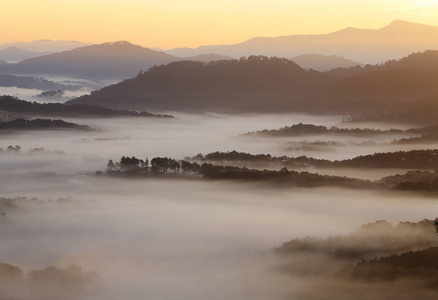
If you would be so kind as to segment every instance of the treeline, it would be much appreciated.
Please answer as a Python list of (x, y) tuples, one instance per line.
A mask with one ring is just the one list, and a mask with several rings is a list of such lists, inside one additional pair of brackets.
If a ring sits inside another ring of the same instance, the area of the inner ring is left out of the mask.
[(397, 190), (419, 191), (422, 192), (438, 192), (438, 170), (432, 171), (420, 171), (410, 171), (402, 175), (398, 175), (388, 176), (381, 179), (381, 182), (392, 187)]
[(360, 156), (350, 159), (335, 161), (314, 158), (305, 156), (295, 157), (289, 157), (285, 156), (277, 157), (269, 155), (259, 154), (255, 155), (236, 151), (226, 152), (216, 152), (205, 155), (199, 154), (193, 157), (184, 159), (194, 162), (209, 162), (226, 165), (227, 164), (251, 167), (261, 167), (266, 166), (296, 168), (307, 168), (311, 167), (324, 168), (391, 168), (414, 169), (431, 169), (438, 168), (438, 149), (432, 149), (430, 150), (422, 150), (402, 151), (382, 153)]
[(419, 136), (395, 140), (390, 144), (403, 144), (426, 143), (430, 143), (438, 141), (438, 125), (430, 125), (419, 128), (414, 128), (405, 130), (395, 129), (384, 130), (374, 129), (350, 128), (327, 127), (310, 124), (299, 123), (291, 126), (287, 126), (277, 129), (267, 130), (267, 129), (254, 132), (249, 132), (242, 135), (245, 136), (253, 136), (276, 137), (290, 137), (295, 136), (318, 135), (325, 135), (329, 134), (338, 135), (367, 136), (390, 134), (414, 134)]
[[(58, 150), (51, 151), (41, 147), (42, 148), (32, 148), (26, 152), (28, 153), (26, 154), (32, 154), (30, 155), (37, 154), (48, 154), (65, 155), (64, 151)], [(23, 154), (22, 149), (20, 145), (16, 145), (14, 146), (10, 145), (6, 147), (5, 148), (1, 147), (0, 148), (0, 154), (13, 154), (17, 155), (18, 154)]]
[(44, 129), (64, 129), (87, 130), (92, 130), (92, 128), (86, 125), (81, 125), (74, 123), (64, 121), (60, 119), (56, 120), (50, 119), (43, 119), (37, 118), (39, 119), (28, 120), (20, 118), (4, 122), (0, 122), (0, 130), (20, 130), (27, 129), (25, 130)]
[[(313, 173), (290, 171), (286, 168), (279, 170), (281, 171), (249, 169), (245, 167), (221, 166), (208, 163), (199, 164), (196, 162), (191, 162), (184, 160), (177, 160), (165, 157), (158, 157), (154, 158), (149, 162), (148, 158), (144, 160), (134, 157), (127, 157), (123, 156), (120, 161), (115, 163), (110, 159), (104, 174), (116, 176), (147, 176), (151, 177), (155, 176), (180, 177), (196, 177), (215, 180), (232, 180), (255, 181), (262, 181), (280, 183), (292, 186), (306, 187), (329, 186), (341, 186), (355, 188), (377, 188), (379, 185), (366, 180), (335, 176), (322, 175)], [(99, 170), (96, 174), (103, 174)]]
[(404, 138), (394, 141), (393, 144), (412, 144), (429, 143), (433, 143), (437, 141), (438, 141), (438, 125), (429, 125), (424, 127), (415, 129), (411, 129), (404, 131), (407, 133), (419, 134), (420, 136), (413, 137), (409, 138)]
[(11, 112), (26, 113), (31, 113), (47, 115), (56, 115), (71, 116), (82, 115), (105, 116), (111, 117), (118, 116), (143, 117), (170, 118), (174, 118), (173, 116), (164, 114), (156, 114), (144, 111), (115, 110), (92, 105), (78, 104), (47, 103), (41, 103), (25, 101), (11, 96), (0, 96), (0, 110)]
[(427, 249), (413, 252), (412, 251), (401, 254), (396, 254), (386, 257), (361, 262), (353, 266), (347, 267), (341, 270), (337, 275), (347, 278), (370, 282), (381, 281), (392, 281), (402, 279), (416, 280), (431, 289), (438, 289), (438, 247), (435, 247)]
[(250, 136), (255, 136), (259, 135), (264, 136), (280, 137), (285, 136), (297, 136), (308, 135), (331, 134), (339, 134), (359, 136), (363, 136), (387, 134), (401, 134), (405, 133), (405, 131), (398, 129), (383, 130), (375, 129), (348, 128), (344, 128), (320, 126), (311, 124), (306, 124), (301, 123), (290, 126), (286, 126), (279, 129), (275, 129), (269, 130), (267, 129), (259, 131), (253, 132), (249, 132), (243, 135)]

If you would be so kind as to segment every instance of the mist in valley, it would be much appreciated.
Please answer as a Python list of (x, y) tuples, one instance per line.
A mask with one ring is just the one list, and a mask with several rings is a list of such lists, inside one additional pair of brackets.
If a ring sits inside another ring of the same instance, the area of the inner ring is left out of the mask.
[[(0, 153), (0, 210), (2, 214), (0, 225), (2, 262), (20, 267), (27, 281), (16, 291), (7, 290), (20, 299), (52, 298), (81, 299), (296, 299), (330, 299), (330, 290), (338, 288), (327, 278), (321, 284), (328, 292), (317, 296), (311, 287), (318, 283), (319, 276), (306, 274), (298, 263), (294, 272), (283, 272), (277, 268), (283, 262), (272, 251), (287, 241), (308, 236), (324, 239), (333, 235), (348, 235), (363, 224), (383, 219), (394, 223), (435, 218), (438, 205), (432, 198), (421, 195), (386, 191), (355, 190), (344, 188), (280, 188), (256, 183), (174, 178), (128, 178), (96, 176), (94, 171), (105, 170), (108, 159), (117, 161), (123, 156), (135, 156), (140, 158), (169, 157), (180, 159), (200, 153), (235, 150), (255, 154), (292, 155), (281, 147), (282, 143), (304, 139), (249, 138), (239, 135), (246, 132), (285, 126), (302, 122), (327, 126), (340, 125), (341, 116), (282, 115), (243, 115), (227, 116), (215, 114), (195, 115), (174, 113), (176, 119), (110, 118), (63, 118), (67, 121), (88, 125), (97, 130), (85, 132), (66, 130), (37, 130), (1, 133), (0, 146), (5, 149), (10, 145), (21, 145), (20, 151), (4, 151)], [(34, 294), (30, 288), (33, 271), (53, 266), (66, 271), (70, 265), (81, 266), (83, 274), (73, 270), (81, 281), (94, 271), (100, 275), (72, 290), (59, 288), (55, 294)], [(372, 147), (336, 147), (336, 151), (315, 151), (315, 157), (336, 159), (397, 149), (377, 144)], [(326, 257), (320, 267), (329, 275), (344, 265), (334, 258)], [(381, 170), (368, 170), (366, 177), (379, 177)], [(344, 170), (343, 175), (360, 174), (362, 170)], [(359, 137), (342, 137), (342, 142), (359, 141)], [(395, 174), (400, 170), (388, 170), (386, 175)], [(349, 288), (355, 285), (341, 281)], [(387, 142), (394, 137), (384, 137)], [(308, 152), (291, 153), (301, 155)]]

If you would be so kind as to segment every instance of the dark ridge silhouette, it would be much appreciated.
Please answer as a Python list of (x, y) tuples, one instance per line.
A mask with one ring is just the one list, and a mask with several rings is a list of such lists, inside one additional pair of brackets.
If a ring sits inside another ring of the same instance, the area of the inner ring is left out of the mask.
[(334, 127), (328, 128), (324, 126), (320, 126), (311, 124), (306, 124), (300, 123), (290, 126), (286, 126), (279, 129), (265, 130), (250, 132), (243, 135), (246, 136), (255, 136), (278, 137), (297, 136), (314, 135), (337, 134), (345, 135), (364, 136), (368, 136), (386, 134), (401, 134), (406, 132), (398, 129), (383, 130), (375, 129), (347, 128), (342, 128)]
[[(279, 184), (292, 187), (310, 187), (333, 186), (339, 186), (351, 188), (380, 188), (380, 185), (366, 180), (336, 176), (320, 175), (316, 173), (289, 171), (286, 167), (278, 171), (249, 169), (245, 167), (242, 168), (230, 166), (223, 166), (206, 163), (200, 164), (183, 160), (177, 160), (166, 157), (156, 157), (150, 160), (144, 160), (134, 157), (127, 157), (123, 156), (120, 161), (115, 163), (110, 159), (104, 174), (112, 176), (141, 177), (157, 177), (202, 178), (210, 180), (256, 181)], [(101, 175), (102, 171), (97, 171), (96, 174)]]
[(68, 122), (62, 121), (64, 120), (40, 119), (27, 120), (23, 119), (15, 119), (10, 121), (4, 122), (0, 122), (0, 130), (30, 130), (53, 129), (67, 129), (84, 130), (88, 131), (93, 129), (86, 125), (81, 125), (74, 123)]
[(95, 92), (88, 96), (80, 97), (71, 101), (71, 103), (84, 103), (119, 108), (141, 108), (151, 110), (214, 111), (219, 110), (231, 112), (242, 111), (278, 111), (287, 106), (289, 111), (298, 109), (297, 105), (293, 104), (310, 92), (319, 87), (332, 81), (332, 77), (321, 72), (304, 70), (295, 63), (287, 59), (258, 56), (251, 56), (238, 60), (218, 61), (207, 63), (187, 61), (171, 63), (165, 66), (155, 67), (137, 77)]
[(28, 113), (40, 115), (76, 116), (81, 116), (110, 117), (124, 116), (135, 117), (145, 117), (168, 118), (174, 118), (174, 116), (162, 114), (155, 114), (143, 111), (114, 110), (97, 106), (78, 104), (69, 105), (60, 103), (41, 103), (24, 101), (14, 97), (8, 96), (0, 96), (0, 110), (19, 113)]
[(315, 167), (320, 168), (385, 168), (408, 169), (438, 169), (438, 149), (431, 150), (422, 150), (402, 151), (382, 153), (376, 153), (369, 155), (360, 156), (350, 159), (334, 161), (303, 156), (297, 157), (289, 157), (285, 156), (277, 157), (269, 155), (261, 154), (256, 155), (234, 151), (228, 152), (216, 152), (205, 155), (199, 154), (193, 157), (184, 159), (194, 162), (202, 163), (207, 162), (224, 165), (237, 165), (245, 167), (272, 167), (276, 168), (281, 167), (294, 168), (298, 169), (303, 168), (311, 168)]

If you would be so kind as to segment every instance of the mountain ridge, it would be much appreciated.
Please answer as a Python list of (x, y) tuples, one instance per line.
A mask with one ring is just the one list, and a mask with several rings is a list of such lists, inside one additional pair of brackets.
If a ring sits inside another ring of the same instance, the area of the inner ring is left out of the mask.
[(212, 62), (207, 64), (186, 61), (172, 63), (168, 65), (156, 67), (136, 77), (76, 99), (71, 102), (119, 108), (142, 109), (160, 111), (173, 110), (211, 112), (242, 112), (303, 111), (312, 113), (324, 111), (328, 113), (378, 112), (393, 111), (431, 94), (438, 94), (438, 51), (431, 50), (421, 53), (414, 53), (402, 59), (389, 61), (385, 64), (352, 68), (360, 73), (340, 78), (330, 73), (304, 69), (291, 60), (273, 57), (252, 56), (238, 60)]
[(400, 58), (414, 52), (438, 49), (438, 26), (434, 26), (398, 20), (395, 20), (388, 25), (378, 29), (360, 29), (349, 27), (331, 33), (307, 35), (305, 34), (274, 37), (255, 37), (236, 44), (214, 45), (205, 45), (195, 48), (178, 48), (167, 50), (167, 53), (180, 56), (192, 56), (196, 54), (201, 54), (208, 51), (237, 58), (242, 56), (255, 55), (290, 57), (311, 53), (326, 55), (338, 55), (350, 59), (373, 64), (396, 58)]

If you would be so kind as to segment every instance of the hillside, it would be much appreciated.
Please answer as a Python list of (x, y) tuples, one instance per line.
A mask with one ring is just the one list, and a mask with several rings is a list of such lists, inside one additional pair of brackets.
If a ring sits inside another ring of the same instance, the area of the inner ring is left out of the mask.
[(304, 70), (295, 63), (286, 59), (251, 56), (246, 59), (213, 62), (207, 63), (186, 61), (172, 63), (168, 65), (153, 68), (149, 71), (134, 78), (115, 85), (104, 88), (89, 95), (72, 100), (71, 103), (83, 103), (117, 108), (144, 109), (150, 110), (213, 111), (233, 112), (244, 111), (279, 111), (287, 107), (288, 111), (296, 107), (297, 102), (314, 90), (333, 81), (331, 76), (320, 72)]
[[(353, 101), (365, 107), (376, 106), (394, 111), (394, 103), (401, 104), (399, 103), (411, 102), (433, 94), (438, 94), (438, 86), (436, 83), (438, 80), (438, 51), (429, 50), (421, 53), (413, 53), (399, 60), (391, 60), (383, 64), (371, 66), (366, 66), (358, 72), (357, 68), (353, 68), (353, 72), (359, 74), (346, 77), (341, 79), (321, 92), (337, 101), (343, 106), (347, 105)], [(395, 109), (402, 109), (400, 106)]]

